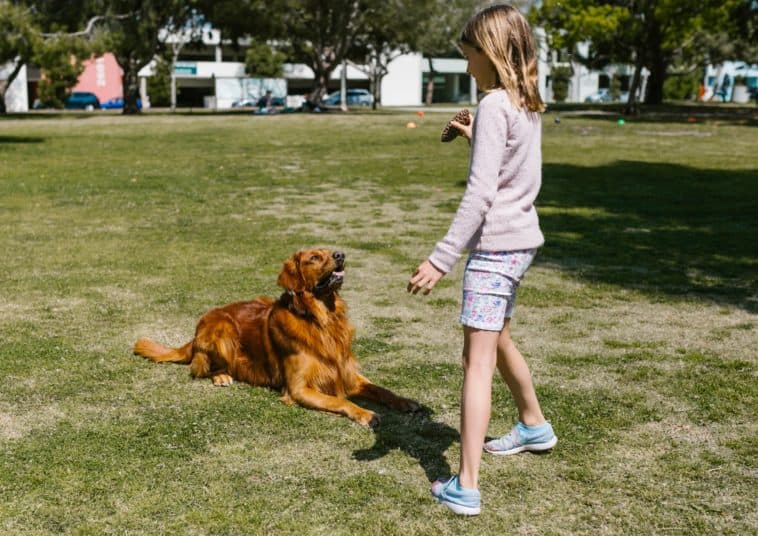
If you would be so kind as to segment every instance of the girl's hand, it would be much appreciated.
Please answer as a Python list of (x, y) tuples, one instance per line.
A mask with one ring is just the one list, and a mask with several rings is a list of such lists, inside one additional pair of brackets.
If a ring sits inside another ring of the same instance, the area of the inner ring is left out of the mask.
[(407, 291), (416, 294), (421, 290), (424, 290), (423, 294), (428, 295), (436, 284), (445, 274), (445, 273), (436, 268), (428, 259), (420, 264), (413, 274), (407, 286)]
[(452, 121), (451, 125), (458, 130), (459, 134), (467, 139), (468, 142), (471, 143), (472, 135), (473, 119), (469, 125), (465, 125), (456, 121)]

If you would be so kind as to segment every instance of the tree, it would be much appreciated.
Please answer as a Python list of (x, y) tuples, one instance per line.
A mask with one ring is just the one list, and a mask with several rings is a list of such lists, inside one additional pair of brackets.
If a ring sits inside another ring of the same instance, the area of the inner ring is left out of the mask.
[(351, 64), (368, 76), (370, 90), (373, 96), (373, 109), (381, 100), (381, 83), (388, 70), (389, 63), (400, 55), (415, 49), (418, 42), (419, 24), (428, 17), (432, 1), (428, 0), (387, 0), (386, 2), (376, 3), (368, 19), (364, 33), (357, 37), (351, 56), (356, 58)]
[(556, 102), (564, 102), (568, 95), (569, 82), (573, 72), (572, 68), (567, 66), (557, 66), (552, 68), (550, 72), (552, 81), (553, 97)]
[[(241, 43), (244, 38), (251, 38), (258, 42), (265, 42), (269, 39), (276, 38), (285, 40), (287, 36), (287, 30), (284, 24), (284, 14), (282, 10), (287, 7), (282, 0), (197, 0), (196, 5), (199, 12), (216, 28), (221, 30), (223, 39), (230, 42), (232, 48), (236, 55), (240, 55)], [(241, 56), (235, 59), (242, 62)]]
[(198, 4), (202, 12), (222, 33), (225, 38), (231, 39), (232, 46), (240, 49), (240, 38), (252, 38), (258, 43), (273, 41), (284, 43), (289, 60), (304, 63), (314, 72), (314, 84), (311, 98), (318, 101), (328, 90), (328, 83), (332, 72), (354, 52), (357, 37), (364, 32), (371, 8), (379, 6), (381, 2), (365, 0), (271, 0), (267, 2), (254, 0), (223, 0), (219, 1), (201, 0)]
[(102, 37), (105, 49), (113, 53), (123, 72), (123, 82), (124, 114), (136, 114), (140, 111), (137, 105), (139, 94), (138, 72), (166, 49), (166, 45), (160, 38), (164, 32), (177, 32), (193, 22), (192, 2), (179, 0), (99, 0), (93, 2), (94, 8), (105, 14), (105, 31)]
[[(626, 110), (630, 112), (636, 109), (636, 94), (639, 87), (642, 69), (647, 68), (649, 72), (645, 102), (655, 104), (662, 102), (664, 83), (671, 67), (685, 61), (703, 62), (701, 42), (729, 25), (729, 17), (739, 5), (744, 5), (747, 0), (544, 0), (539, 8), (532, 10), (532, 21), (545, 29), (551, 49), (569, 49), (578, 61), (592, 68), (601, 68), (610, 63), (630, 63), (635, 66)], [(589, 42), (589, 53), (582, 56), (576, 46), (582, 42)]]
[(11, 64), (10, 74), (4, 83), (0, 83), (0, 113), (5, 113), (5, 93), (25, 64), (34, 63), (40, 66), (43, 76), (40, 86), (41, 96), (53, 104), (62, 106), (69, 90), (75, 83), (82, 70), (81, 60), (91, 54), (93, 29), (101, 17), (93, 17), (87, 22), (85, 4), (87, 0), (40, 0), (31, 2), (0, 0), (0, 64)]
[(281, 77), (283, 73), (283, 64), (287, 56), (282, 52), (273, 48), (265, 42), (259, 42), (251, 45), (246, 51), (245, 60), (246, 72), (252, 76), (265, 77)]
[(366, 31), (368, 21), (377, 2), (366, 0), (282, 0), (284, 4), (284, 17), (283, 22), (288, 40), (293, 52), (293, 60), (302, 62), (309, 66), (314, 73), (314, 84), (310, 99), (317, 103), (327, 92), (329, 80), (333, 71), (354, 53), (358, 37)]
[(432, 104), (433, 99), (434, 79), (436, 75), (433, 58), (443, 56), (449, 56), (456, 48), (459, 37), (465, 23), (482, 2), (473, 2), (469, 0), (432, 0), (428, 17), (419, 25), (418, 50), (429, 64), (429, 72), (424, 102), (428, 105)]
[(42, 42), (34, 56), (34, 62), (41, 68), (42, 78), (39, 85), (39, 97), (41, 101), (49, 105), (62, 108), (71, 88), (75, 86), (84, 68), (81, 60), (91, 55), (92, 49), (91, 45), (80, 37), (67, 34), (61, 34), (47, 39)]
[[(148, 85), (151, 107), (167, 107), (172, 105), (172, 76), (173, 66), (171, 58), (167, 58), (165, 54), (155, 58), (154, 69), (153, 75), (149, 79)], [(178, 90), (175, 89), (173, 96), (175, 100)]]
[(9, 75), (5, 81), (0, 81), (0, 114), (6, 113), (5, 98), (7, 90), (17, 77), (23, 66), (33, 58), (41, 42), (40, 30), (33, 19), (31, 10), (27, 6), (14, 4), (8, 1), (0, 0), (0, 66), (8, 64), (12, 65)]

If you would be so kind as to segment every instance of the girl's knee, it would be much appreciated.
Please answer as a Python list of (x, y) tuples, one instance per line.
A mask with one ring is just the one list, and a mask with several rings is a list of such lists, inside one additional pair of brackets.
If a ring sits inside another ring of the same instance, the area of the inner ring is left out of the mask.
[(462, 355), (462, 365), (465, 371), (470, 371), (482, 370), (485, 371), (494, 371), (497, 361), (497, 352), (485, 352), (487, 353), (465, 354)]

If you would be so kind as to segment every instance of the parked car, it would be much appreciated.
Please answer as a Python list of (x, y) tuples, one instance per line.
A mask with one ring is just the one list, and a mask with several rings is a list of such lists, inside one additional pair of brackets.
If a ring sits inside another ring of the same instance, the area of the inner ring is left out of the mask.
[[(374, 98), (368, 90), (364, 89), (346, 89), (346, 103), (349, 105), (354, 105), (369, 106), (373, 104)], [(340, 105), (341, 99), (340, 90), (332, 93), (322, 100), (323, 104), (333, 106)]]
[(66, 100), (64, 104), (64, 109), (80, 109), (89, 111), (100, 108), (100, 102), (96, 95), (90, 92), (73, 92)]
[[(259, 100), (261, 99), (256, 100), (251, 98), (243, 98), (237, 100), (233, 102), (231, 106), (234, 108), (245, 107), (254, 107), (259, 106)], [(271, 105), (277, 107), (281, 107), (285, 106), (285, 98), (281, 97), (272, 97)]]
[[(122, 109), (124, 105), (123, 98), (121, 97), (116, 97), (104, 102), (100, 105), (102, 109)], [(140, 109), (142, 108), (141, 100), (139, 98), (137, 101), (137, 108)]]
[(256, 103), (253, 99), (247, 98), (242, 98), (244, 99), (239, 99), (233, 102), (231, 106), (234, 108), (247, 107), (253, 107), (257, 104)]
[(585, 103), (605, 103), (612, 102), (612, 97), (608, 89), (602, 88), (593, 93), (585, 98)]

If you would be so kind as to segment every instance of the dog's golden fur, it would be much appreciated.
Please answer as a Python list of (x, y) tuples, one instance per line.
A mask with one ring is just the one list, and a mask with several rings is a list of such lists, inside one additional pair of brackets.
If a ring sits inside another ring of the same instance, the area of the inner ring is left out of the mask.
[(347, 318), (346, 305), (338, 292), (341, 287), (344, 254), (323, 249), (312, 249), (295, 253), (284, 264), (277, 283), (286, 290), (278, 299), (263, 297), (250, 301), (234, 303), (208, 311), (200, 320), (193, 339), (180, 348), (169, 348), (147, 339), (140, 339), (135, 343), (134, 353), (156, 362), (171, 362), (189, 364), (192, 377), (210, 377), (216, 386), (230, 385), (234, 379), (253, 385), (269, 387), (281, 391), (283, 402), (344, 415), (361, 424), (374, 427), (380, 421), (376, 414), (349, 401), (349, 396), (373, 400), (402, 411), (411, 411), (418, 408), (418, 404), (374, 384), (359, 373), (356, 359), (351, 350), (354, 329)]

